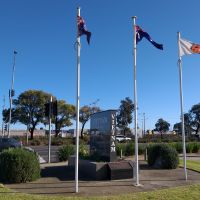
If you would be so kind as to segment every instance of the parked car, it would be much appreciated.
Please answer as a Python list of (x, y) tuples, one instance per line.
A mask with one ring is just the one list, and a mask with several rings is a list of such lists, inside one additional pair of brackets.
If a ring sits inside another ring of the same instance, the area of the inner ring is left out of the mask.
[(0, 151), (4, 150), (2, 149), (15, 148), (22, 147), (22, 142), (17, 140), (13, 138), (0, 138)]
[(131, 141), (131, 138), (129, 137), (127, 137), (123, 135), (116, 135), (116, 141), (118, 142), (122, 142)]

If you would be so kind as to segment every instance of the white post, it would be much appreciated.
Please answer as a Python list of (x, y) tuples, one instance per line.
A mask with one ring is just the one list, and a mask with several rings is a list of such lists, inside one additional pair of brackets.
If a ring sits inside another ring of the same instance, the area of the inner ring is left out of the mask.
[(178, 58), (179, 70), (179, 74), (180, 90), (180, 98), (181, 114), (182, 130), (182, 135), (183, 151), (183, 155), (184, 169), (185, 179), (187, 182), (187, 176), (186, 159), (186, 153), (185, 136), (184, 120), (183, 105), (183, 100), (182, 83), (182, 62), (180, 54), (180, 32), (178, 32), (178, 54), (179, 60)]
[(26, 139), (26, 143), (28, 147), (28, 141), (29, 137), (28, 139), (29, 133), (29, 127), (30, 121), (30, 117), (29, 113), (27, 114), (28, 118), (28, 122), (27, 126)]
[[(80, 50), (81, 46), (79, 33), (78, 28), (78, 24), (77, 27), (77, 59), (77, 88), (76, 105), (76, 148), (75, 165), (75, 192), (78, 193), (78, 171), (79, 149), (79, 116), (80, 98)], [(78, 7), (77, 10), (77, 16), (80, 17), (80, 7)]]
[(51, 157), (50, 159), (51, 155), (51, 122), (52, 108), (52, 96), (50, 97), (49, 108), (49, 136), (48, 140), (49, 138), (48, 143), (48, 163), (52, 162), (51, 161)]
[(12, 98), (14, 95), (14, 80), (15, 66), (15, 61), (17, 52), (15, 50), (14, 52), (13, 66), (12, 73), (12, 79), (11, 90), (9, 90), (9, 100), (10, 106), (9, 115), (8, 130), (8, 137), (10, 137), (10, 130), (11, 122), (12, 108)]
[(146, 118), (145, 117), (145, 113), (143, 113), (144, 121), (144, 136), (145, 134), (145, 130), (146, 126), (145, 128), (145, 122)]
[[(5, 136), (4, 125), (4, 120), (2, 118), (2, 136), (4, 137)], [(5, 109), (5, 97), (4, 95), (3, 104), (3, 112)]]
[(132, 19), (133, 19), (134, 31), (134, 45), (133, 43), (134, 47), (134, 108), (135, 106), (134, 113), (134, 118), (135, 134), (135, 177), (136, 175), (135, 181), (136, 181), (135, 185), (137, 186), (141, 185), (139, 183), (139, 172), (138, 155), (138, 141), (137, 124), (138, 126), (137, 120), (138, 122), (137, 115), (138, 115), (137, 110), (138, 106), (137, 105), (137, 93), (136, 76), (136, 16), (133, 16)]

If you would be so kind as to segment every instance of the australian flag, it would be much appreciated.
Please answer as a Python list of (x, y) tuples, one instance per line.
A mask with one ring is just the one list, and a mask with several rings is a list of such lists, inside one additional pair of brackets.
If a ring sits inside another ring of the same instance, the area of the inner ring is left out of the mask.
[(141, 29), (139, 26), (136, 26), (136, 43), (140, 42), (144, 36), (149, 42), (150, 42), (157, 48), (161, 50), (163, 50), (163, 45), (161, 44), (159, 44), (152, 40), (149, 34)]
[(90, 44), (91, 32), (87, 31), (85, 23), (82, 17), (78, 16), (77, 17), (78, 30), (78, 34), (79, 36), (86, 35), (88, 44)]

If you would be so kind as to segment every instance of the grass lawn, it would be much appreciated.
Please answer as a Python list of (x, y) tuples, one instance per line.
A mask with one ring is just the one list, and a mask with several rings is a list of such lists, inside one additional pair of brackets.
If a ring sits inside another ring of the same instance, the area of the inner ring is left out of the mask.
[[(200, 172), (200, 161), (187, 160), (187, 169), (195, 170), (196, 171)], [(183, 167), (183, 161), (184, 160), (180, 159), (180, 163), (179, 166)]]
[(87, 200), (85, 199), (96, 200), (100, 199), (107, 200), (117, 200), (121, 199), (126, 200), (199, 200), (200, 196), (200, 184), (196, 184), (196, 185), (185, 186), (168, 189), (161, 190), (148, 192), (135, 193), (123, 195), (113, 196), (105, 197), (107, 196), (99, 197), (71, 197), (55, 196), (57, 197), (52, 196), (30, 195), (28, 194), (16, 193), (6, 188), (1, 188), (0, 186), (0, 200), (81, 200), (79, 199)]

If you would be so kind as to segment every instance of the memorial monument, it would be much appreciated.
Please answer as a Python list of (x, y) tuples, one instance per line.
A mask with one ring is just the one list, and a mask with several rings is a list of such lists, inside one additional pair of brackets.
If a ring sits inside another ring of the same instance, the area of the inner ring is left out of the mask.
[(112, 162), (117, 160), (116, 152), (116, 139), (115, 141), (116, 133), (116, 110), (108, 110), (106, 111), (99, 112), (93, 114), (90, 119), (90, 155), (94, 157), (100, 157), (98, 158), (102, 161)]
[[(88, 160), (79, 159), (79, 165), (80, 177), (95, 180), (109, 180), (122, 179), (133, 178), (133, 171), (134, 165), (133, 161), (117, 160), (116, 149), (116, 110), (108, 110), (96, 113), (91, 115), (90, 122), (90, 159)], [(69, 166), (74, 166), (75, 161), (75, 157), (72, 155), (68, 161)]]

